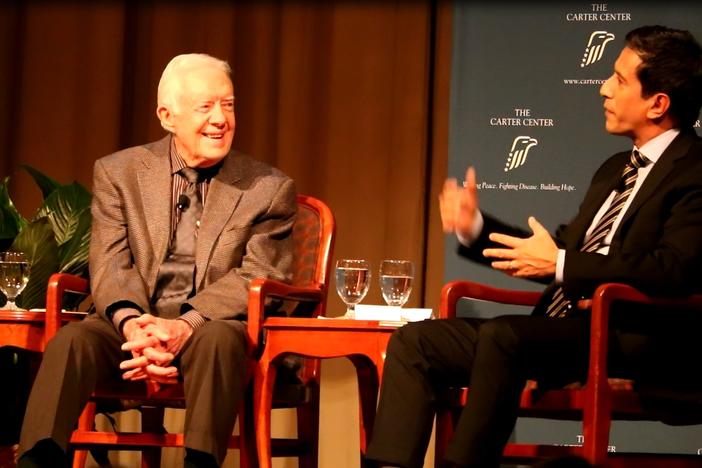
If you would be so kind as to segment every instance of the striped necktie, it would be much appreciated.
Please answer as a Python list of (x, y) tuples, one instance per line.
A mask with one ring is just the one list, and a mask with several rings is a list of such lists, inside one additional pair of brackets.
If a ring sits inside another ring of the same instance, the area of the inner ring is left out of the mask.
[[(610, 205), (579, 250), (583, 252), (595, 252), (599, 250), (624, 206), (634, 187), (638, 173), (638, 169), (647, 165), (650, 161), (637, 150), (633, 150), (629, 161), (625, 166), (618, 185), (615, 189), (615, 195)], [(552, 300), (546, 311), (546, 316), (559, 318), (567, 316), (572, 307), (570, 300), (565, 297), (563, 290), (560, 286), (554, 291)]]
[(203, 207), (200, 190), (198, 184), (202, 181), (200, 173), (197, 170), (190, 167), (184, 167), (178, 173), (187, 180), (188, 184), (185, 189), (179, 200), (179, 205), (180, 216), (172, 242), (172, 253), (194, 257), (198, 229)]
[(181, 306), (191, 295), (194, 289), (196, 242), (203, 207), (200, 190), (198, 186), (202, 177), (201, 173), (191, 167), (185, 167), (179, 171), (180, 176), (185, 178), (188, 183), (178, 201), (179, 220), (166, 257), (158, 270), (157, 283), (153, 298), (155, 313), (162, 318), (177, 318), (180, 314)]

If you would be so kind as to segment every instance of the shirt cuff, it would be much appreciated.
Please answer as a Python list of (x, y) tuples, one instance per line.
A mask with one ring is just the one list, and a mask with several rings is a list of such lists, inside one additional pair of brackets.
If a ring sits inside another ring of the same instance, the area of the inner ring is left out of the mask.
[(112, 315), (112, 322), (116, 329), (121, 333), (121, 326), (125, 323), (127, 319), (139, 317), (141, 313), (138, 309), (130, 308), (120, 308), (115, 311)]
[(178, 320), (183, 320), (191, 326), (193, 330), (195, 330), (201, 327), (207, 323), (207, 319), (195, 310), (191, 310), (178, 317)]
[(470, 247), (471, 244), (479, 237), (482, 232), (484, 225), (484, 220), (481, 212), (477, 209), (471, 231), (469, 234), (468, 238), (464, 237), (459, 232), (455, 232), (459, 242), (466, 247)]
[(555, 280), (556, 284), (563, 284), (564, 269), (565, 257), (566, 251), (563, 249), (559, 249), (558, 252), (556, 265)]

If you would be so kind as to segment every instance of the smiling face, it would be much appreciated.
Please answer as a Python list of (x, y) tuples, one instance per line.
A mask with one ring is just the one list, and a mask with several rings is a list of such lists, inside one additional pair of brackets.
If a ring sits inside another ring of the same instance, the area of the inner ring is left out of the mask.
[(604, 97), (605, 121), (606, 130), (611, 134), (629, 136), (636, 145), (640, 146), (661, 132), (659, 120), (665, 115), (667, 104), (663, 109), (661, 99), (667, 100), (667, 96), (660, 93), (656, 93), (648, 97), (642, 97), (642, 86), (637, 75), (637, 68), (643, 62), (635, 51), (625, 46), (614, 64), (614, 72), (601, 87), (600, 95)]
[(156, 111), (164, 127), (173, 133), (177, 150), (189, 167), (209, 167), (219, 162), (230, 151), (235, 129), (234, 97), (232, 81), (225, 72), (215, 67), (203, 66), (185, 70), (182, 75), (174, 79), (180, 80), (176, 88), (173, 105), (160, 105)]

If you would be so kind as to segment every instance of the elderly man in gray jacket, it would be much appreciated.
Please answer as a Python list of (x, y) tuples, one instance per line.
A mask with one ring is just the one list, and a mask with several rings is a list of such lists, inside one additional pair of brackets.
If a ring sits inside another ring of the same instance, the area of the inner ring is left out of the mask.
[(249, 281), (255, 278), (289, 279), (292, 258), (291, 235), (296, 209), (294, 182), (278, 170), (231, 150), (235, 128), (234, 93), (228, 63), (203, 54), (188, 54), (175, 57), (166, 67), (159, 84), (157, 114), (168, 136), (153, 143), (120, 151), (96, 161), (94, 172), (93, 224), (90, 254), (91, 287), (97, 313), (63, 328), (48, 346), (29, 400), (22, 430), (20, 466), (58, 466), (79, 415), (95, 385), (113, 379), (148, 380), (158, 385), (168, 385), (183, 379), (186, 399), (185, 436), (185, 467), (218, 466), (223, 461), (244, 391), (247, 299)]

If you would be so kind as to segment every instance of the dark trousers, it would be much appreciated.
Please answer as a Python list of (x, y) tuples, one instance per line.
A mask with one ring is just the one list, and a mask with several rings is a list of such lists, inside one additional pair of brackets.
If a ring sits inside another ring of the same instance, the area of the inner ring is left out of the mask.
[[(22, 428), (20, 443), (22, 452), (31, 449), (40, 440), (51, 439), (65, 450), (71, 433), (85, 404), (97, 384), (121, 381), (120, 362), (132, 356), (120, 350), (123, 339), (110, 323), (97, 316), (89, 316), (84, 321), (64, 326), (48, 345), (30, 396)], [(194, 332), (179, 355), (180, 371), (183, 378), (186, 403), (185, 428), (185, 444), (188, 448), (212, 454), (220, 464), (225, 457), (229, 438), (233, 430), (237, 411), (243, 397), (246, 360), (246, 327), (241, 321), (210, 321)]]
[[(389, 342), (376, 420), (367, 455), (369, 459), (404, 467), (421, 467), (430, 436), (437, 393), (450, 386), (470, 386), (469, 402), (462, 412), (446, 454), (446, 461), (465, 467), (496, 467), (516, 421), (520, 395), (527, 379), (533, 379), (547, 387), (585, 380), (589, 347), (589, 320), (585, 318), (553, 319), (535, 316), (502, 316), (491, 320), (469, 319), (433, 320), (409, 324), (397, 330)], [(647, 326), (637, 314), (634, 329), (612, 332), (610, 343), (610, 374), (618, 377), (644, 379), (653, 376), (680, 375), (682, 363), (686, 362), (677, 348), (660, 343), (698, 343), (699, 339), (683, 335), (679, 326), (658, 318)], [(691, 335), (698, 335), (698, 329), (691, 329)]]

